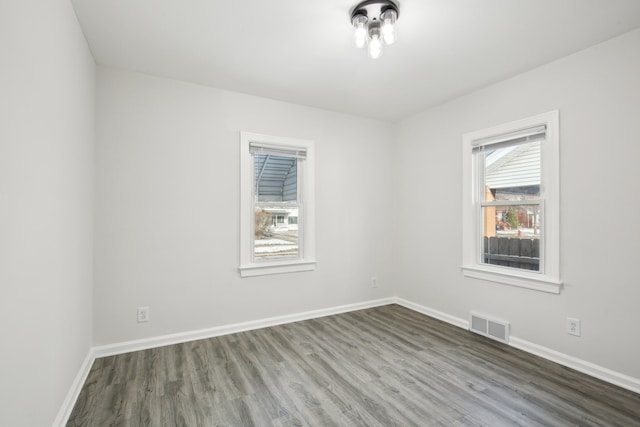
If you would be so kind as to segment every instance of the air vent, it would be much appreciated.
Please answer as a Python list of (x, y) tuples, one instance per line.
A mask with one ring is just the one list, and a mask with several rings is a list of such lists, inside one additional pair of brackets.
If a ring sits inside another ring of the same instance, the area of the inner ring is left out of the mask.
[(505, 321), (481, 314), (473, 312), (471, 312), (470, 330), (476, 333), (501, 342), (508, 343), (509, 337), (509, 323)]

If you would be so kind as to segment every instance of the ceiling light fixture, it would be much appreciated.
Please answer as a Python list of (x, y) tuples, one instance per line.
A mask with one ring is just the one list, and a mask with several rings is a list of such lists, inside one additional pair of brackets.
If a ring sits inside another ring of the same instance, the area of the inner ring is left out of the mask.
[(396, 32), (395, 25), (399, 15), (399, 9), (397, 3), (390, 0), (365, 0), (354, 7), (351, 14), (351, 20), (354, 30), (354, 45), (359, 48), (368, 47), (368, 53), (371, 58), (376, 59), (382, 55), (383, 51), (383, 45), (392, 45), (396, 40)]

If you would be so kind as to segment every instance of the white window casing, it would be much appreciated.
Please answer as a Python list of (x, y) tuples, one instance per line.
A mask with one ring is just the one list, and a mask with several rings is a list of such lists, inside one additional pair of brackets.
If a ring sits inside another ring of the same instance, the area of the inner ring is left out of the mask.
[[(547, 113), (473, 132), (463, 135), (463, 191), (462, 216), (463, 250), (462, 271), (464, 276), (494, 282), (552, 293), (559, 293), (562, 283), (560, 279), (559, 198), (559, 112), (555, 110)], [(540, 206), (542, 217), (540, 245), (540, 264), (539, 271), (525, 270), (483, 263), (483, 219), (481, 211), (484, 196), (484, 164), (480, 158), (483, 150), (500, 148), (516, 140), (524, 142), (539, 140), (544, 138), (540, 146), (540, 200), (534, 203)]]
[[(282, 137), (246, 132), (240, 132), (240, 170), (241, 174), (240, 185), (240, 263), (239, 270), (241, 277), (315, 270), (315, 244), (314, 189), (314, 141)], [(254, 167), (253, 158), (254, 154), (269, 154), (277, 156), (284, 156), (297, 159), (297, 177), (298, 195), (296, 199), (295, 207), (299, 209), (298, 226), (298, 256), (288, 259), (255, 261), (254, 256), (254, 188)]]

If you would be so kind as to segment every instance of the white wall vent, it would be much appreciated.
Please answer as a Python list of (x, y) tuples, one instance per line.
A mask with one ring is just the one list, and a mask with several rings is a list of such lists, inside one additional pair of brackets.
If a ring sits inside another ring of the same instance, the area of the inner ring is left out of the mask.
[(475, 312), (471, 312), (470, 323), (470, 330), (476, 333), (501, 342), (508, 343), (509, 339), (509, 323), (505, 321), (481, 314)]

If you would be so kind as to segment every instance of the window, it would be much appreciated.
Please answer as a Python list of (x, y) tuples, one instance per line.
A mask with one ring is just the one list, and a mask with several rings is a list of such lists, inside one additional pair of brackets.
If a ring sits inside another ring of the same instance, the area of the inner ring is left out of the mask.
[(241, 264), (239, 269), (242, 277), (259, 275), (311, 270), (315, 269), (314, 248), (314, 235), (313, 187), (314, 179), (313, 156), (314, 145), (312, 141), (241, 132)]
[(463, 272), (465, 276), (555, 293), (559, 293), (561, 283), (559, 277), (559, 155), (558, 110), (548, 113), (463, 135)]

